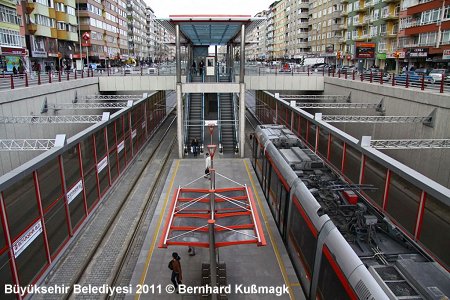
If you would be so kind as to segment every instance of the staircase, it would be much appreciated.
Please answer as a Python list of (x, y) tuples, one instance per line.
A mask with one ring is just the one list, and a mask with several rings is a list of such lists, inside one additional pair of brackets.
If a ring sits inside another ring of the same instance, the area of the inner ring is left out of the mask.
[[(191, 93), (190, 96), (189, 126), (188, 129), (188, 137), (189, 147), (191, 141), (196, 137), (199, 142), (199, 145), (203, 144), (202, 127), (203, 118), (202, 93)], [(202, 82), (202, 76), (192, 76), (192, 82)]]
[[(234, 153), (235, 145), (234, 131), (235, 129), (234, 122), (233, 97), (231, 93), (219, 93), (220, 103), (220, 111), (221, 133), (221, 144), (222, 142), (223, 153)], [(229, 79), (226, 77), (221, 77), (219, 82), (228, 82)]]

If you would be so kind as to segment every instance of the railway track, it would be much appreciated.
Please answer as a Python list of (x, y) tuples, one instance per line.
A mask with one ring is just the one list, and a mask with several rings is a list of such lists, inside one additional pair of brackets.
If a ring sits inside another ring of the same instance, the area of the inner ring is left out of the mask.
[(125, 264), (127, 256), (132, 250), (137, 236), (146, 216), (151, 215), (157, 193), (156, 188), (166, 175), (169, 163), (174, 156), (173, 146), (176, 142), (176, 119), (175, 115), (170, 115), (163, 124), (125, 173), (119, 178), (120, 182), (110, 189), (109, 193), (90, 215), (89, 219), (77, 233), (75, 238), (70, 244), (39, 285), (46, 286), (58, 285), (68, 287), (64, 294), (43, 295), (31, 295), (31, 299), (44, 299), (105, 298), (105, 295), (74, 292), (74, 286), (101, 286), (106, 285), (113, 286), (118, 279)]

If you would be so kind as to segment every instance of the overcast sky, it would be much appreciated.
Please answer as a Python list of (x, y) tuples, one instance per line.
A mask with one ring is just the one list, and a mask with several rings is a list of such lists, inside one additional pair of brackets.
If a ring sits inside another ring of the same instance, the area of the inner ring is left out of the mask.
[(257, 13), (268, 8), (270, 4), (276, 0), (225, 0), (227, 1), (219, 0), (144, 0), (154, 11), (157, 17), (168, 17), (169, 15), (180, 14), (224, 14), (228, 15), (233, 14), (249, 15), (253, 16)]

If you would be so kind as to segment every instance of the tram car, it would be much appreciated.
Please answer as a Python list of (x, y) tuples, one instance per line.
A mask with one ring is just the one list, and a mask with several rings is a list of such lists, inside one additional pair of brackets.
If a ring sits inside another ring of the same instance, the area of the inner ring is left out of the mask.
[(307, 299), (449, 299), (450, 291), (450, 274), (436, 262), (411, 240), (363, 196), (360, 186), (347, 183), (342, 177), (331, 169), (291, 131), (282, 125), (259, 125), (252, 137), (252, 163), (276, 223), (287, 249)]

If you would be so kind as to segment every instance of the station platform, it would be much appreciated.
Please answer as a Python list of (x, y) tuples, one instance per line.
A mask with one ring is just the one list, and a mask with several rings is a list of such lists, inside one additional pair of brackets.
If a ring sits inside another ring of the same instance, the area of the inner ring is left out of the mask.
[[(225, 177), (216, 176), (216, 188), (225, 188), (239, 186), (226, 178), (241, 184), (245, 184), (252, 189), (266, 240), (268, 245), (261, 247), (252, 244), (222, 247), (217, 250), (219, 263), (226, 263), (227, 282), (230, 287), (231, 293), (227, 295), (228, 299), (301, 299), (305, 299), (300, 285), (281, 238), (258, 183), (256, 176), (248, 159), (229, 159), (216, 156), (213, 163), (215, 171)], [(185, 186), (197, 178), (200, 178), (188, 186), (192, 188), (209, 188), (210, 183), (209, 179), (203, 178), (205, 162), (203, 158), (192, 159), (174, 160), (156, 209), (130, 283), (133, 288), (133, 294), (127, 295), (126, 299), (205, 299), (198, 293), (168, 293), (166, 289), (171, 283), (171, 271), (168, 267), (173, 252), (177, 252), (181, 258), (183, 282), (186, 286), (197, 287), (201, 286), (202, 273), (201, 271), (202, 263), (209, 263), (209, 248), (196, 248), (196, 256), (189, 256), (187, 246), (170, 246), (166, 248), (158, 248), (158, 243), (166, 220), (174, 191), (179, 186)], [(136, 286), (143, 286), (141, 294), (136, 294)]]

